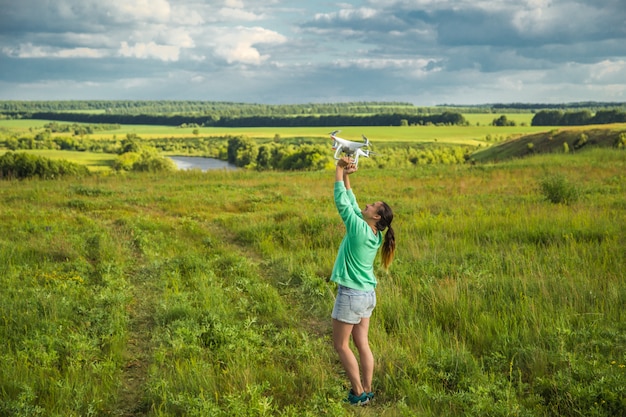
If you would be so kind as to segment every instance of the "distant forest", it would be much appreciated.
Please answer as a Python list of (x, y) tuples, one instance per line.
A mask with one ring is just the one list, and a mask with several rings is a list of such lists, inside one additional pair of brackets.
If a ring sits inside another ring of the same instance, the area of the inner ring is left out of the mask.
[(0, 101), (0, 113), (7, 114), (43, 113), (58, 112), (76, 112), (100, 114), (135, 115), (169, 115), (229, 117), (278, 116), (331, 115), (362, 115), (399, 113), (420, 114), (441, 113), (440, 109), (429, 107), (417, 107), (410, 103), (396, 102), (356, 102), (334, 103), (311, 103), (307, 104), (279, 105), (248, 103), (201, 101)]
[(209, 127), (292, 127), (315, 126), (385, 126), (447, 124), (462, 125), (468, 123), (461, 113), (494, 113), (537, 112), (533, 120), (533, 125), (547, 126), (626, 122), (626, 103), (588, 102), (558, 104), (520, 103), (465, 106), (446, 105), (430, 107), (420, 107), (404, 102), (354, 102), (293, 104), (279, 105), (227, 102), (197, 101), (71, 100), (67, 101), (0, 101), (0, 119), (36, 119), (99, 124), (137, 124), (177, 126), (182, 125), (193, 125)]
[(391, 126), (427, 124), (467, 124), (460, 112), (446, 111), (442, 109), (417, 107), (409, 103), (365, 102), (325, 104), (273, 105), (220, 102), (168, 101), (41, 101), (37, 102), (15, 101), (0, 101), (0, 117), (16, 119), (35, 119), (98, 124), (134, 124), (149, 125), (221, 127), (257, 127), (366, 126)]
[(532, 120), (532, 126), (580, 126), (594, 124), (626, 123), (626, 111), (614, 109), (610, 110), (597, 110), (594, 115), (590, 110), (584, 110), (564, 112), (559, 110), (546, 110), (536, 113)]

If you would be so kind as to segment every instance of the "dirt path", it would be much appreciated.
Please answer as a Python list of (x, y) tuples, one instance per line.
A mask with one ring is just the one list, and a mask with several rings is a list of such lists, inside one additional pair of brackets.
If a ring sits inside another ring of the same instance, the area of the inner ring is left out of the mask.
[(140, 270), (131, 272), (130, 282), (132, 286), (132, 301), (128, 307), (129, 321), (129, 330), (125, 360), (122, 376), (117, 409), (114, 416), (131, 417), (144, 416), (148, 414), (150, 405), (145, 402), (144, 388), (147, 377), (152, 354), (151, 334), (155, 324), (153, 317), (155, 301), (157, 290), (148, 271)]

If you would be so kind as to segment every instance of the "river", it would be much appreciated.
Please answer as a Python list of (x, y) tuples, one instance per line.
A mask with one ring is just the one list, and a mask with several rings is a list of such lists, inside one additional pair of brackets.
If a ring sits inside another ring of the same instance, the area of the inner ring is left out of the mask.
[(226, 169), (226, 170), (237, 169), (236, 166), (225, 161), (213, 158), (180, 156), (171, 156), (170, 158), (176, 165), (179, 170), (199, 169), (203, 171)]

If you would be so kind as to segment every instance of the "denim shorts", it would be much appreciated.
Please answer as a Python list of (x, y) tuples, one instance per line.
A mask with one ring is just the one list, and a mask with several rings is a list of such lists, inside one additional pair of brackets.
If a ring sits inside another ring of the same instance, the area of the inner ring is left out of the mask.
[(376, 294), (374, 290), (368, 291), (356, 290), (339, 285), (337, 295), (332, 313), (332, 318), (345, 323), (354, 324), (360, 323), (361, 319), (371, 317), (372, 312), (376, 304)]

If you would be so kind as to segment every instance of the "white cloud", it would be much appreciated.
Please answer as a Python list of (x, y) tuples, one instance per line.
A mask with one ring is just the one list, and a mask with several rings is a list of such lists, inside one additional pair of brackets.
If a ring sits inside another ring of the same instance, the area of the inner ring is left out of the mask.
[(347, 9), (342, 9), (337, 12), (325, 13), (319, 13), (314, 16), (314, 19), (318, 21), (331, 22), (335, 20), (346, 21), (355, 19), (359, 20), (368, 19), (374, 18), (378, 13), (378, 11), (372, 8), (345, 8)]
[(159, 24), (160, 25), (152, 25), (141, 30), (134, 31), (129, 37), (127, 41), (132, 41), (140, 43), (146, 43), (153, 42), (157, 44), (176, 46), (180, 48), (192, 48), (195, 46), (195, 42), (191, 33), (185, 27), (179, 27), (163, 25)]
[(626, 60), (604, 60), (591, 66), (590, 75), (590, 79), (596, 82), (601, 81), (618, 83), (623, 82), (626, 71)]
[(334, 65), (340, 68), (356, 67), (364, 69), (376, 70), (389, 69), (410, 70), (425, 69), (437, 61), (436, 60), (420, 58), (416, 59), (373, 58), (363, 58), (359, 59), (355, 59), (336, 61)]
[(237, 8), (241, 9), (244, 8), (244, 4), (242, 0), (225, 0), (225, 6), (231, 8)]
[(158, 45), (154, 42), (144, 43), (137, 43), (131, 47), (126, 41), (123, 41), (118, 52), (120, 56), (144, 59), (158, 59), (164, 61), (178, 61), (180, 51), (180, 47), (171, 45)]
[(104, 51), (90, 48), (80, 47), (81, 48), (63, 49), (58, 51), (56, 56), (62, 58), (102, 58), (109, 55)]
[(176, 7), (172, 8), (170, 14), (170, 22), (174, 24), (179, 25), (186, 27), (192, 27), (199, 26), (205, 24), (207, 20), (203, 14), (203, 9), (198, 7), (182, 4), (177, 4)]
[(106, 13), (115, 21), (122, 22), (145, 21), (164, 22), (169, 21), (171, 14), (171, 8), (168, 0), (108, 0), (104, 2), (98, 1), (99, 7), (103, 8)]
[[(59, 35), (58, 41), (67, 44), (73, 45), (76, 47), (101, 48), (115, 48), (118, 44), (110, 35), (102, 33), (95, 34), (87, 33), (66, 32)], [(46, 38), (50, 43), (55, 41), (52, 37), (48, 36)]]
[(102, 58), (108, 56), (108, 53), (104, 50), (84, 47), (70, 48), (57, 48), (38, 46), (28, 43), (14, 48), (6, 47), (1, 49), (5, 55), (17, 58)]
[(195, 42), (192, 36), (187, 29), (178, 27), (171, 27), (159, 24), (157, 25), (152, 25), (145, 29), (140, 31), (135, 31), (125, 40), (120, 42), (117, 54), (124, 57), (132, 57), (140, 59), (157, 59), (163, 61), (179, 61), (182, 49), (190, 49), (195, 47)]
[(257, 15), (253, 13), (240, 8), (222, 8), (218, 13), (222, 20), (243, 21), (255, 21), (263, 19), (263, 16)]
[(215, 43), (215, 54), (230, 64), (235, 63), (258, 65), (268, 59), (269, 55), (262, 55), (255, 46), (261, 44), (280, 44), (286, 42), (286, 38), (282, 35), (273, 31), (258, 27), (249, 28), (245, 27), (238, 27), (233, 29), (227, 28), (222, 28), (219, 32), (214, 34), (213, 42)]

